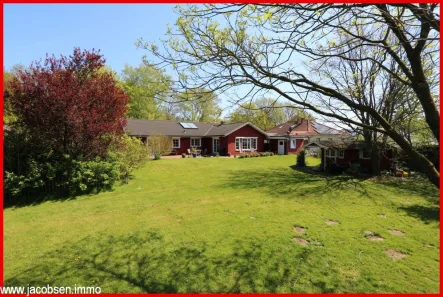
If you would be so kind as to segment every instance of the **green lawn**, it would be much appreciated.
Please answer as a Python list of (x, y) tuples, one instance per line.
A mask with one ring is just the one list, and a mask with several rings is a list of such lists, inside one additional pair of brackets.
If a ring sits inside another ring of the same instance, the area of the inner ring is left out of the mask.
[[(117, 187), (114, 191), (61, 202), (48, 202), (33, 206), (5, 209), (4, 214), (5, 285), (101, 286), (103, 292), (439, 292), (439, 220), (438, 191), (426, 183), (406, 182), (395, 183), (352, 179), (343, 176), (327, 178), (295, 169), (295, 156), (275, 156), (248, 159), (221, 158), (199, 159), (175, 159), (152, 161), (144, 168), (137, 171), (133, 180), (127, 185)], [(391, 249), (406, 254), (406, 258), (394, 261), (384, 252)], [(364, 231), (369, 231), (385, 240), (372, 241)], [(308, 245), (303, 246), (295, 241), (296, 237), (305, 239)], [(295, 233), (294, 227), (306, 228), (305, 234)], [(400, 230), (404, 236), (390, 234), (390, 230)], [(335, 225), (325, 224), (329, 220), (340, 223)]]

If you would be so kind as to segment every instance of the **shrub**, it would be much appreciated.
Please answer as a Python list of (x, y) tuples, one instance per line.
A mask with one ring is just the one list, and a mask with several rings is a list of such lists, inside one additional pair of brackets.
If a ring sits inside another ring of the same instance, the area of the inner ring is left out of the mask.
[(237, 157), (240, 158), (247, 158), (258, 157), (262, 157), (271, 156), (275, 154), (271, 152), (251, 152), (249, 153), (242, 153)]
[(119, 180), (120, 174), (118, 162), (112, 157), (105, 158), (96, 157), (96, 159), (88, 161), (80, 161), (72, 159), (69, 155), (57, 156), (48, 153), (30, 157), (26, 160), (27, 166), (26, 170), (19, 173), (8, 171), (5, 172), (5, 200), (6, 204), (13, 203), (10, 199), (23, 198), (35, 200), (42, 196), (49, 196), (62, 197), (102, 191), (111, 189), (115, 182)]
[(41, 152), (50, 150), (58, 154), (68, 154), (78, 160), (90, 160), (98, 156), (105, 157), (115, 135), (122, 135), (125, 124), (124, 116), (127, 110), (129, 98), (120, 87), (119, 83), (111, 73), (103, 70), (105, 66), (105, 60), (99, 52), (94, 50), (90, 51), (75, 48), (72, 55), (59, 57), (47, 55), (45, 62), (37, 61), (25, 69), (19, 70), (8, 85), (10, 89), (9, 100), (13, 112), (28, 131), (27, 137)]
[(186, 158), (186, 154), (184, 153), (182, 153), (182, 158)]
[(18, 129), (5, 134), (5, 163), (4, 196), (6, 205), (15, 204), (20, 197), (21, 202), (29, 203), (38, 200), (42, 197), (60, 198), (65, 196), (69, 196), (100, 191), (110, 189), (120, 177), (120, 164), (115, 153), (110, 153), (103, 157), (99, 157), (89, 160), (78, 160), (69, 155), (57, 153), (53, 151), (41, 152), (29, 142), (24, 133)]
[(116, 161), (118, 162), (120, 174), (120, 178), (122, 182), (127, 183), (129, 178), (132, 171), (145, 165), (149, 158), (148, 153), (147, 147), (141, 140), (137, 138), (124, 135), (117, 141), (113, 147), (111, 154), (114, 153)]
[(301, 150), (297, 155), (297, 166), (302, 167), (306, 167), (306, 150)]
[(170, 137), (164, 135), (158, 134), (157, 135), (153, 135), (148, 138), (148, 149), (151, 155), (153, 155), (155, 160), (160, 160), (161, 156), (168, 155), (171, 153), (172, 140)]

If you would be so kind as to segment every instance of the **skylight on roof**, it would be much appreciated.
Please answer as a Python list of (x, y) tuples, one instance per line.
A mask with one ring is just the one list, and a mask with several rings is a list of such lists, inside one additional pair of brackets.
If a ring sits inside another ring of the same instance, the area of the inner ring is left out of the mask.
[(180, 124), (183, 128), (188, 129), (196, 129), (198, 128), (194, 123), (180, 122)]

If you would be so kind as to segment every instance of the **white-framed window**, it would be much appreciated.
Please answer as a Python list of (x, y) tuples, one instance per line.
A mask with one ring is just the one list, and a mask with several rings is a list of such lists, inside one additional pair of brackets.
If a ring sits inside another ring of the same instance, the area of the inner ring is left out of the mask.
[(326, 149), (326, 157), (335, 157), (336, 155), (336, 153), (334, 149)]
[(257, 138), (251, 138), (251, 149), (256, 150), (257, 150)]
[(235, 140), (235, 150), (238, 151), (246, 151), (257, 150), (257, 137), (237, 137)]
[(291, 139), (290, 142), (290, 148), (292, 149), (296, 149), (296, 140), (295, 139)]
[(242, 138), (242, 150), (250, 150), (251, 146), (250, 138)]
[(322, 138), (316, 138), (316, 143), (320, 143), (321, 139)]
[(201, 147), (201, 138), (191, 138), (191, 147)]
[(220, 139), (217, 137), (215, 137), (212, 139), (213, 143), (213, 152), (215, 153), (220, 152)]
[(338, 154), (339, 158), (343, 159), (344, 157), (344, 149), (339, 149)]
[(332, 138), (328, 138), (328, 141), (332, 141), (334, 139)]
[(359, 151), (359, 155), (360, 159), (370, 159), (370, 155), (368, 150), (366, 149), (360, 149)]
[(172, 140), (172, 148), (180, 148), (180, 138), (178, 137), (173, 137)]

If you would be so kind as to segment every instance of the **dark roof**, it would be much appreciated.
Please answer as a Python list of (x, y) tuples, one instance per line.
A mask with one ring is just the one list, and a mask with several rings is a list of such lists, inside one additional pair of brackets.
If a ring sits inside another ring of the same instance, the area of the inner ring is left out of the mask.
[(182, 137), (185, 136), (189, 137), (218, 136), (225, 136), (247, 125), (249, 125), (261, 133), (266, 135), (266, 133), (255, 126), (247, 122), (237, 123), (211, 123), (187, 121), (183, 122), (193, 123), (198, 128), (189, 129), (183, 128), (179, 121), (153, 120), (128, 119), (127, 124), (124, 130), (128, 135), (135, 136), (146, 136), (158, 134), (169, 136), (178, 136)]
[(302, 119), (297, 122), (287, 122), (283, 124), (273, 128), (267, 131), (269, 136), (288, 136), (286, 135), (295, 136), (302, 136), (325, 135), (346, 135), (349, 133), (333, 128), (329, 127), (325, 125), (309, 120)]

